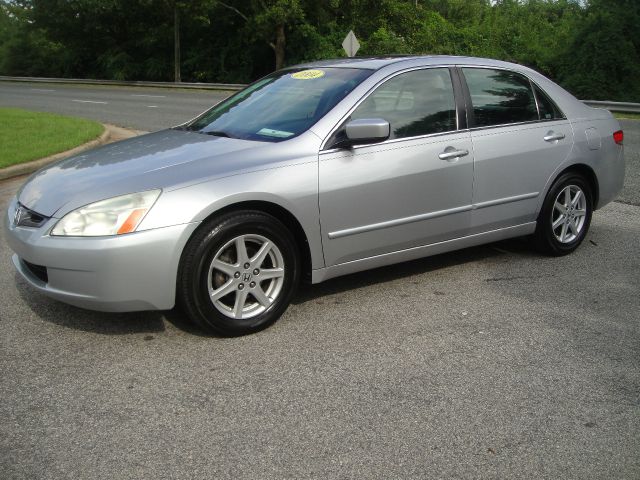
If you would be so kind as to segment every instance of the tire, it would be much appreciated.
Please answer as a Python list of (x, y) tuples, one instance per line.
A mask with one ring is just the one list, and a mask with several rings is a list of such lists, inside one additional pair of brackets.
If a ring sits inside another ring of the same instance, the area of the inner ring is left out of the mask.
[(228, 213), (205, 222), (194, 234), (184, 249), (179, 267), (177, 287), (177, 300), (189, 317), (207, 332), (222, 336), (239, 336), (257, 332), (273, 324), (284, 312), (288, 306), (300, 279), (300, 256), (294, 237), (280, 221), (270, 215), (257, 211), (246, 210)]
[(535, 247), (543, 253), (554, 256), (561, 256), (571, 253), (582, 243), (589, 229), (593, 210), (593, 194), (589, 182), (580, 174), (573, 172), (568, 172), (561, 175), (554, 183), (547, 194), (537, 221), (536, 230), (533, 237)]

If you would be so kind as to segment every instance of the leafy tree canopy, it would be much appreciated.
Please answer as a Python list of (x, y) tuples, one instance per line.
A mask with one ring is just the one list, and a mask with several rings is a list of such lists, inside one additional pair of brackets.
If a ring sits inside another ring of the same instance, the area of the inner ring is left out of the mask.
[(307, 61), (345, 56), (340, 45), (347, 32), (353, 29), (361, 43), (360, 55), (411, 54), (447, 54), (480, 56), (507, 60), (531, 66), (554, 79), (581, 98), (640, 101), (640, 5), (636, 0), (252, 0), (0, 0), (0, 74), (11, 75), (150, 80), (173, 80), (175, 62), (179, 65), (182, 80), (242, 83), (251, 81), (281, 66)]

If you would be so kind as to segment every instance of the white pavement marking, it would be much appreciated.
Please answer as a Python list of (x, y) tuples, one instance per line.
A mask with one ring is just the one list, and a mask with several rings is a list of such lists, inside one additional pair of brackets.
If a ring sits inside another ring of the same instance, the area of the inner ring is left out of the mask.
[(158, 108), (158, 106), (154, 105), (151, 105), (147, 106), (147, 108)]
[(45, 89), (31, 88), (32, 91), (47, 92), (53, 92), (56, 90), (50, 89)]
[(158, 98), (166, 98), (166, 96), (160, 95), (155, 95), (137, 94), (131, 94), (131, 96), (139, 97)]
[(108, 104), (108, 102), (102, 101), (98, 101), (80, 100), (74, 99), (71, 101), (75, 102), (84, 103), (103, 104)]

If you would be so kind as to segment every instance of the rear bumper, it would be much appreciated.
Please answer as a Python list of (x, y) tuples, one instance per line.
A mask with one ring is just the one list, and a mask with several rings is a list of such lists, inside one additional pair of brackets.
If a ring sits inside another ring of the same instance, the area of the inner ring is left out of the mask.
[[(168, 309), (174, 307), (177, 271), (182, 249), (199, 223), (193, 223), (149, 230), (115, 237), (52, 237), (47, 234), (58, 219), (51, 219), (38, 229), (12, 226), (12, 220), (16, 205), (15, 198), (11, 203), (3, 223), (7, 241), (15, 253), (12, 260), (18, 272), (32, 287), (48, 296), (73, 305), (94, 310), (117, 312), (125, 311)], [(46, 268), (45, 274), (38, 266)]]

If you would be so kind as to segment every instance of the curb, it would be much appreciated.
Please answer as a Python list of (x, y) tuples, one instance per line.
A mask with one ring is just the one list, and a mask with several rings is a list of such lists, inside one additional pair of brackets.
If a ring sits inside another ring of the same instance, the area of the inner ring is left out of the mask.
[(0, 169), (0, 180), (3, 180), (32, 173), (45, 166), (56, 161), (61, 160), (80, 153), (86, 150), (105, 144), (140, 135), (148, 132), (127, 129), (108, 124), (103, 124), (104, 130), (99, 137), (75, 148), (36, 160)]

